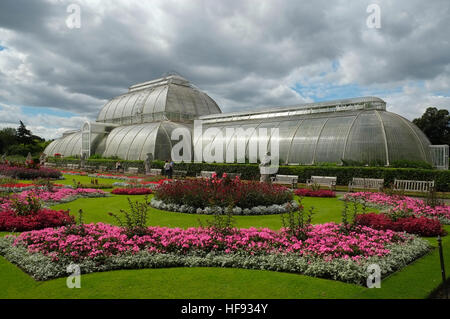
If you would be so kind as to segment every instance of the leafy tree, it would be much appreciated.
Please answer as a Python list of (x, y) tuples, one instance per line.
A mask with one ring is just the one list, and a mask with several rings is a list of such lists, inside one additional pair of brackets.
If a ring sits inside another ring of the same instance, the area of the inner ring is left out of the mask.
[(413, 121), (425, 134), (433, 145), (438, 145), (446, 144), (450, 145), (450, 118), (449, 111), (444, 109), (439, 110), (435, 107), (429, 107), (422, 116), (421, 118), (415, 119)]
[(17, 143), (17, 133), (15, 129), (13, 128), (5, 128), (1, 130), (0, 131), (0, 153), (3, 154), (7, 151), (8, 147)]

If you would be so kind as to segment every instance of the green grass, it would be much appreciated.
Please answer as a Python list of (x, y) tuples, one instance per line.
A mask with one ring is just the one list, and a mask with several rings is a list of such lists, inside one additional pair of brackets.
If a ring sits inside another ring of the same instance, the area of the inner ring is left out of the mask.
[[(111, 195), (111, 197), (99, 198), (94, 199), (90, 198), (85, 198), (79, 199), (73, 202), (53, 206), (52, 209), (69, 209), (73, 215), (81, 208), (84, 212), (83, 216), (85, 223), (90, 223), (103, 222), (112, 224), (116, 224), (115, 219), (107, 214), (110, 212), (118, 214), (121, 209), (128, 209), (129, 205), (127, 200), (129, 197), (132, 201), (144, 199), (144, 195), (129, 196), (121, 195)], [(178, 227), (185, 228), (199, 226), (199, 220), (204, 223), (206, 220), (211, 219), (211, 216), (170, 212), (150, 208), (149, 213), (149, 225), (156, 226)], [(303, 198), (303, 204), (306, 209), (314, 207), (313, 223), (323, 223), (333, 221), (338, 223), (341, 219), (341, 213), (343, 206), (343, 202), (334, 198)], [(281, 219), (279, 214), (273, 215), (247, 216), (235, 216), (236, 226), (240, 228), (257, 227), (265, 227), (273, 229), (278, 229), (282, 227)]]
[[(0, 298), (295, 298), (427, 298), (439, 285), (441, 281), (438, 250), (434, 248), (432, 252), (382, 281), (381, 289), (370, 289), (355, 285), (329, 280), (314, 278), (303, 275), (254, 270), (213, 268), (180, 268), (158, 269), (126, 270), (90, 274), (82, 276), (81, 289), (70, 289), (66, 287), (65, 278), (56, 279), (44, 282), (37, 282), (0, 256)], [(128, 209), (127, 196), (115, 195), (107, 198), (79, 199), (70, 203), (54, 206), (55, 209), (71, 209), (72, 214), (83, 208), (85, 222), (102, 222), (115, 224), (115, 220), (107, 214), (108, 211), (118, 213), (120, 209)], [(305, 198), (303, 202), (306, 209), (314, 205), (316, 212), (313, 218), (313, 223), (340, 222), (343, 202), (333, 198)], [(174, 213), (151, 209), (149, 215), (150, 225), (187, 228), (198, 226), (198, 219), (205, 221), (210, 216)], [(242, 228), (251, 226), (278, 229), (282, 226), (279, 214), (261, 216), (236, 216), (237, 226)], [(450, 236), (445, 236), (443, 240), (447, 276), (450, 277)], [(82, 182), (91, 182), (89, 177), (72, 176)], [(141, 199), (145, 196), (130, 196), (132, 200)], [(428, 239), (433, 246), (437, 246), (435, 239)], [(116, 181), (104, 179), (103, 183)], [(446, 230), (450, 233), (450, 226), (445, 226)], [(0, 236), (8, 234), (4, 231)]]

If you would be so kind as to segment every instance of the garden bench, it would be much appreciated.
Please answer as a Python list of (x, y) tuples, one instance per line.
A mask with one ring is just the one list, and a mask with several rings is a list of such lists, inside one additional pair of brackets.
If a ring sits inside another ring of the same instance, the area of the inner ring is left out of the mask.
[(106, 172), (108, 169), (108, 167), (106, 166), (99, 166), (98, 170), (102, 172)]
[(187, 171), (185, 170), (174, 170), (173, 173), (173, 177), (184, 178), (187, 176)]
[(139, 170), (139, 168), (135, 167), (128, 167), (127, 169), (127, 173), (134, 174), (138, 174)]
[(162, 169), (150, 169), (147, 175), (156, 176), (162, 175)]
[(80, 167), (80, 165), (78, 164), (67, 164), (67, 168), (74, 169), (79, 169)]
[(294, 175), (275, 175), (275, 177), (272, 177), (271, 180), (273, 184), (282, 184), (289, 185), (293, 188), (296, 188), (297, 186), (298, 180), (298, 176)]
[(435, 182), (433, 181), (426, 181), (404, 180), (399, 180), (395, 179), (394, 182), (394, 189), (398, 190), (402, 190), (410, 192), (430, 192), (431, 189), (434, 188)]
[(212, 175), (216, 173), (217, 172), (211, 171), (201, 171), (199, 175), (196, 176), (199, 178), (212, 178)]
[(45, 164), (44, 162), (44, 167), (56, 167), (56, 164), (54, 163), (50, 163), (46, 162)]
[(375, 190), (381, 191), (384, 186), (384, 179), (363, 178), (355, 178), (355, 176), (349, 184), (348, 189), (349, 192), (353, 190), (354, 189), (377, 189)]
[(311, 176), (311, 179), (308, 179), (307, 182), (307, 186), (311, 186), (316, 185), (329, 187), (331, 190), (335, 188), (337, 180), (337, 177), (323, 176)]

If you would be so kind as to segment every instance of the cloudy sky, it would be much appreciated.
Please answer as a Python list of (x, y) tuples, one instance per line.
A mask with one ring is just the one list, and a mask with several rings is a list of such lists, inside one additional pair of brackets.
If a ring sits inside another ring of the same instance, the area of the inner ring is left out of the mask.
[[(223, 111), (230, 111), (370, 95), (381, 97), (388, 102), (388, 110), (398, 113), (411, 120), (421, 115), (427, 106), (450, 109), (450, 4), (448, 0), (369, 1), (231, 0), (185, 0), (181, 1), (159, 0), (87, 1), (39, 0), (0, 0), (0, 127), (11, 126), (16, 127), (20, 119), (36, 134), (49, 138), (57, 137), (65, 130), (79, 128), (84, 120), (94, 120), (102, 105), (109, 99), (126, 91), (130, 85), (159, 77), (173, 71), (188, 79), (218, 102)], [(69, 28), (67, 21), (72, 11), (67, 12), (70, 4), (80, 5), (81, 13), (80, 28)], [(368, 6), (374, 3), (379, 5), (381, 28), (368, 28), (367, 21), (374, 11), (367, 12)]]

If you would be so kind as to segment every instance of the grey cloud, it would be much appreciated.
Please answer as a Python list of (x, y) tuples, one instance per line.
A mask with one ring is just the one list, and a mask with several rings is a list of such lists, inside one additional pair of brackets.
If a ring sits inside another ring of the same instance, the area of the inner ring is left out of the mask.
[[(364, 86), (368, 91), (407, 85), (410, 81), (423, 81), (426, 88), (416, 98), (430, 102), (435, 87), (445, 88), (448, 83), (450, 60), (450, 45), (448, 39), (450, 33), (448, 1), (378, 1), (381, 7), (382, 29), (369, 31), (366, 26), (366, 8), (372, 1), (350, 2), (341, 0), (331, 1), (237, 1), (104, 1), (96, 4), (88, 1), (33, 1), (1, 0), (0, 5), (0, 29), (9, 30), (9, 37), (3, 42), (8, 49), (0, 52), (0, 62), (11, 67), (5, 70), (0, 69), (0, 102), (15, 105), (28, 105), (52, 107), (72, 111), (92, 119), (106, 100), (124, 92), (130, 85), (161, 76), (166, 71), (175, 70), (216, 99), (224, 110), (275, 105), (285, 105), (309, 101), (309, 96), (301, 96), (290, 88), (300, 81), (305, 87), (317, 80)], [(74, 2), (80, 3), (82, 10), (82, 28), (70, 30), (65, 25), (67, 4)], [(399, 111), (410, 114), (410, 108), (415, 108), (414, 115), (424, 106), (404, 102)], [(23, 68), (27, 81), (12, 80), (12, 70)], [(26, 55), (24, 61), (5, 55), (8, 51)], [(339, 65), (337, 70), (329, 70), (334, 61)], [(331, 73), (319, 79), (318, 74)]]

